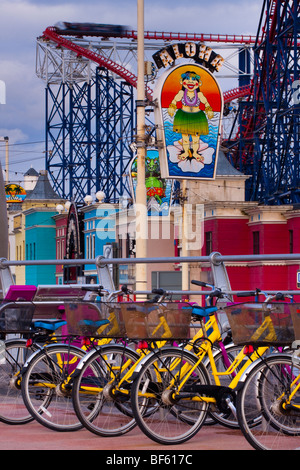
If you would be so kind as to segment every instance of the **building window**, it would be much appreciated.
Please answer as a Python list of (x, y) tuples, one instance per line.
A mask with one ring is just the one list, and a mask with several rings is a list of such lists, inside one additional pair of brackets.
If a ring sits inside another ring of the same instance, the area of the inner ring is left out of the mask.
[(92, 237), (92, 245), (91, 250), (92, 248), (92, 254), (91, 258), (94, 259), (96, 255), (95, 244), (95, 234), (93, 234)]
[(86, 240), (87, 244), (86, 249), (86, 255), (87, 259), (90, 259), (90, 237), (91, 236), (87, 235)]
[(258, 254), (260, 253), (259, 236), (259, 231), (254, 231), (253, 234), (253, 254)]
[(205, 232), (205, 255), (208, 256), (212, 253), (212, 231), (207, 231), (209, 232)]
[(293, 230), (289, 230), (289, 253), (294, 253), (294, 243)]

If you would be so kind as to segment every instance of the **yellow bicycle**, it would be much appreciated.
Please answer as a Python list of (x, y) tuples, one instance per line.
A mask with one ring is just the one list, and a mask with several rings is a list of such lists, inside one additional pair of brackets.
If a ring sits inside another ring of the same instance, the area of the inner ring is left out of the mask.
[(295, 336), (290, 353), (279, 353), (256, 363), (245, 378), (243, 386), (237, 396), (237, 409), (239, 424), (244, 436), (255, 449), (262, 450), (299, 450), (300, 444), (300, 343), (300, 307), (298, 303), (285, 304), (285, 314), (292, 318)]
[[(244, 373), (256, 360), (262, 358), (273, 342), (277, 344), (272, 325), (272, 318), (268, 315), (262, 315), (263, 318), (257, 330), (250, 334), (249, 343), (258, 337), (262, 338), (260, 346), (253, 349), (242, 349), (233, 362), (226, 370), (219, 371), (215, 362), (212, 345), (218, 340), (220, 333), (216, 317), (212, 314), (207, 322), (207, 308), (197, 308), (204, 334), (200, 344), (193, 345), (194, 339), (188, 351), (187, 347), (183, 348), (166, 347), (155, 351), (141, 361), (135, 371), (135, 378), (131, 391), (131, 404), (133, 413), (140, 428), (148, 437), (161, 444), (180, 444), (192, 438), (201, 428), (212, 405), (225, 414), (230, 410), (236, 413), (236, 392), (239, 386), (240, 380)], [(265, 312), (265, 305), (269, 305), (271, 301), (280, 296), (268, 296), (265, 303), (252, 307), (255, 313)], [(222, 386), (220, 378), (227, 375), (230, 379), (228, 386)], [(211, 375), (204, 366), (204, 360), (208, 356), (211, 367)], [(234, 305), (231, 309), (238, 310), (238, 306)], [(210, 383), (213, 376), (214, 384)]]
[[(164, 302), (165, 294), (163, 293), (156, 299), (156, 303), (149, 302), (143, 303), (120, 302), (115, 308), (120, 310), (119, 321), (126, 324), (126, 334), (131, 337), (118, 342), (103, 345), (90, 352), (78, 365), (73, 377), (73, 405), (79, 421), (90, 431), (100, 436), (118, 436), (126, 433), (136, 426), (136, 422), (131, 410), (130, 397), (131, 378), (136, 365), (154, 348), (159, 348), (166, 344), (168, 340), (172, 335), (166, 316), (168, 308)], [(152, 332), (147, 332), (148, 339), (150, 333), (150, 341), (145, 343), (142, 339), (145, 334), (145, 317), (149, 320), (148, 326)]]
[[(99, 306), (103, 304), (94, 298), (86, 301), (68, 300), (62, 302), (67, 319), (68, 331), (65, 337), (51, 338), (50, 344), (42, 343), (35, 353), (28, 358), (23, 367), (20, 376), (20, 386), (24, 403), (29, 413), (41, 424), (53, 430), (62, 431), (75, 431), (83, 427), (78, 419), (73, 407), (72, 398), (72, 390), (73, 378), (77, 365), (94, 344), (99, 345), (111, 342), (118, 326), (118, 321), (114, 311), (109, 310), (105, 318), (100, 317), (103, 311)], [(95, 296), (102, 295), (103, 289), (97, 285), (85, 288), (89, 291), (94, 291)], [(83, 315), (80, 329), (72, 329), (76, 323), (76, 316), (78, 312)], [(88, 329), (100, 337), (93, 340), (93, 335), (86, 341), (85, 334)], [(108, 300), (114, 299), (124, 291), (109, 292)], [(107, 329), (108, 335), (102, 338), (101, 334)], [(79, 343), (73, 342), (79, 338)]]

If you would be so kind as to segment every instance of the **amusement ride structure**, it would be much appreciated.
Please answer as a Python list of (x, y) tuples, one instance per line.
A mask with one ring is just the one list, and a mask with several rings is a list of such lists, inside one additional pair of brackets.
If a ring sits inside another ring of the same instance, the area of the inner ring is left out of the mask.
[[(56, 191), (61, 197), (74, 201), (82, 201), (85, 195), (100, 190), (105, 192), (107, 202), (118, 202), (121, 196), (131, 197), (127, 170), (134, 155), (135, 132), (135, 89), (137, 85), (136, 67), (137, 33), (119, 26), (95, 25), (80, 23), (64, 23), (46, 29), (37, 40), (37, 75), (46, 82), (46, 166)], [(223, 93), (224, 103), (224, 122), (229, 123), (221, 136), (221, 145), (231, 163), (243, 173), (250, 175), (247, 188), (247, 199), (270, 204), (300, 203), (299, 134), (299, 101), (297, 91), (299, 76), (299, 25), (300, 7), (297, 0), (264, 0), (257, 36), (234, 35), (145, 32), (145, 55), (152, 55), (158, 50), (173, 42), (201, 42), (221, 49), (225, 61), (223, 67), (227, 75), (218, 77), (235, 81), (235, 85)], [(146, 113), (149, 117), (146, 128), (146, 145), (155, 142), (155, 126), (152, 121), (153, 109), (152, 93), (157, 71), (149, 58), (145, 57), (147, 68), (145, 75), (145, 87), (147, 100)]]

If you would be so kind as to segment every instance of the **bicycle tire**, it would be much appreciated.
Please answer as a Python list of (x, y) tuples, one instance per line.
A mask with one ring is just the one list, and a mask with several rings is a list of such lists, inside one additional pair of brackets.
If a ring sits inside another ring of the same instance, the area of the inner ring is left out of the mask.
[(21, 389), (21, 372), (25, 363), (30, 355), (35, 351), (31, 348), (27, 346), (27, 340), (23, 339), (13, 339), (5, 341), (5, 351), (0, 360), (0, 421), (7, 424), (16, 425), (26, 424), (30, 422), (34, 419), (28, 411), (23, 401)]
[[(292, 450), (299, 449), (300, 423), (300, 411), (286, 410), (282, 407), (282, 398), (287, 391), (290, 383), (291, 375), (291, 370), (294, 376), (300, 375), (300, 368), (294, 366), (292, 370), (292, 359), (290, 355), (285, 354), (275, 353), (261, 361), (249, 372), (242, 388), (237, 395), (237, 411), (240, 428), (248, 442), (257, 450)], [(298, 399), (300, 394), (296, 394)]]
[(119, 345), (108, 345), (99, 348), (84, 361), (84, 365), (79, 372), (77, 371), (73, 386), (73, 405), (78, 418), (85, 428), (97, 435), (102, 437), (119, 436), (128, 432), (136, 426), (136, 423), (131, 409), (130, 394), (130, 383), (123, 384), (124, 393), (116, 388), (120, 380), (134, 365), (141, 356), (130, 348)]
[[(187, 384), (208, 385), (210, 381), (207, 371), (201, 363), (196, 366), (198, 360), (196, 356), (186, 351), (173, 347), (159, 349), (146, 358), (133, 383), (131, 391), (131, 398), (132, 408), (137, 424), (144, 434), (154, 441), (164, 445), (180, 444), (192, 438), (200, 429), (205, 420), (209, 405), (204, 401), (193, 401), (191, 397), (178, 401), (172, 397), (177, 388), (176, 377), (195, 366), (195, 369)], [(175, 382), (171, 387), (171, 384), (175, 377)]]
[(81, 349), (72, 345), (56, 344), (57, 345), (46, 346), (39, 352), (33, 356), (25, 367), (25, 371), (22, 377), (21, 387), (24, 403), (31, 415), (41, 424), (50, 429), (58, 431), (75, 431), (82, 428), (82, 424), (78, 420), (77, 416), (74, 410), (72, 400), (72, 377), (77, 365), (84, 356), (86, 352)]

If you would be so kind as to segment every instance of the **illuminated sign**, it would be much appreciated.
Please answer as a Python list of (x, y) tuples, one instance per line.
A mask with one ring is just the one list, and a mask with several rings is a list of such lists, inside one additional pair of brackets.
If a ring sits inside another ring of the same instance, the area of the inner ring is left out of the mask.
[[(219, 144), (219, 139), (223, 109), (223, 95), (216, 80), (208, 69), (197, 64), (187, 64), (174, 66), (164, 72), (158, 81), (154, 93), (154, 98), (158, 105), (155, 110), (155, 121), (157, 129), (157, 138), (159, 146), (160, 166), (162, 178), (183, 179), (211, 179), (215, 177)], [(168, 57), (160, 53), (160, 59), (169, 65)], [(199, 58), (199, 47), (194, 54)]]
[(14, 184), (6, 184), (8, 185), (5, 185), (6, 203), (18, 203), (23, 202), (26, 197), (26, 192), (20, 185)]
[(219, 71), (224, 61), (223, 57), (216, 53), (208, 46), (204, 44), (191, 42), (183, 43), (174, 44), (162, 49), (154, 54), (153, 58), (158, 68), (173, 66), (176, 60), (184, 58), (187, 59), (193, 59), (197, 63), (206, 67), (212, 72)]

